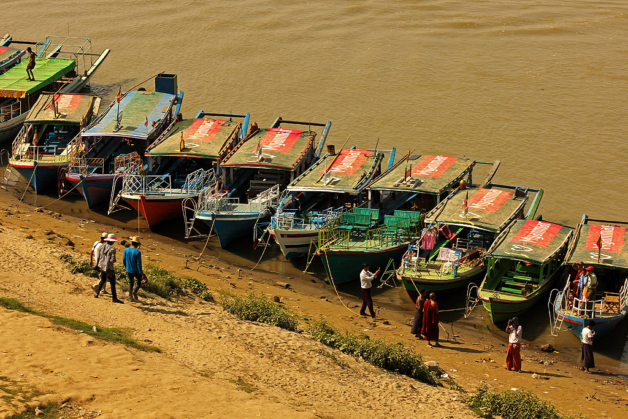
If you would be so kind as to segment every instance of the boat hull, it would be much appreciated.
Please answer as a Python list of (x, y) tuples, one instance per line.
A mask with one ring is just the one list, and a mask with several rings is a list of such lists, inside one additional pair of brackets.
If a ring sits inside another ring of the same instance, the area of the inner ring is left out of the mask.
[(0, 123), (0, 144), (10, 140), (12, 141), (19, 132), (22, 127), (27, 116), (28, 112), (23, 113), (23, 114), (9, 120)]
[(401, 281), (405, 290), (413, 302), (418, 298), (418, 289), (424, 288), (428, 293), (433, 292), (443, 294), (449, 293), (464, 287), (467, 287), (470, 282), (481, 280), (485, 274), (485, 269), (481, 264), (462, 273), (455, 278), (449, 280), (431, 279), (414, 277), (403, 273), (398, 273), (397, 276)]
[(278, 229), (269, 230), (269, 234), (272, 236), (279, 246), (286, 260), (307, 256), (309, 252), (311, 240), (318, 240), (318, 230), (294, 229)]
[(375, 251), (360, 251), (334, 250), (318, 251), (317, 254), (322, 259), (327, 276), (333, 284), (340, 284), (352, 281), (358, 281), (363, 263), (368, 262), (372, 272), (378, 268), (384, 269), (391, 258), (397, 261), (400, 259), (407, 249), (409, 243), (403, 243), (399, 245)]
[(51, 185), (56, 185), (58, 177), (59, 168), (66, 166), (64, 165), (59, 165), (37, 164), (36, 167), (31, 163), (10, 163), (11, 167), (15, 168), (19, 174), (27, 183), (30, 182), (30, 186), (34, 189), (37, 194), (41, 194), (51, 187)]
[[(587, 325), (590, 318), (584, 318), (571, 314), (566, 314), (559, 311), (559, 305), (562, 298), (562, 291), (556, 298), (554, 305), (554, 313), (556, 317), (563, 316), (564, 320), (563, 325), (566, 325), (575, 336), (579, 339), (581, 339), (582, 331)], [(593, 319), (595, 322), (595, 340), (610, 334), (621, 321), (625, 319), (628, 313), (627, 307), (615, 316), (607, 316)]]
[(135, 194), (131, 195), (122, 194), (122, 199), (135, 209), (139, 211), (146, 221), (149, 229), (160, 223), (182, 217), (182, 203), (184, 199), (190, 198), (190, 196), (180, 197), (174, 197), (160, 199), (149, 196)]
[(66, 178), (70, 183), (72, 188), (76, 188), (84, 197), (89, 209), (101, 203), (109, 201), (115, 176), (112, 174), (94, 174), (85, 176), (76, 174), (66, 174)]
[(206, 216), (197, 216), (197, 218), (203, 221), (209, 226), (213, 233), (217, 234), (221, 247), (226, 248), (230, 243), (236, 239), (248, 236), (253, 237), (253, 230), (259, 217), (258, 213), (232, 214), (219, 214), (214, 213)]

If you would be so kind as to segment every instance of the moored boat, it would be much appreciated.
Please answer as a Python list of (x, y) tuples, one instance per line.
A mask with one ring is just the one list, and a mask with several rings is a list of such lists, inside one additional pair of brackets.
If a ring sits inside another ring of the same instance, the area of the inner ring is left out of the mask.
[[(484, 255), (499, 234), (515, 219), (533, 219), (543, 194), (542, 190), (495, 184), (489, 182), (481, 186), (464, 189), (458, 189), (427, 214), (425, 221), (425, 228), (416, 242), (407, 251), (397, 272), (398, 277), (412, 300), (416, 300), (419, 288), (424, 288), (429, 292), (449, 292), (468, 285), (472, 281), (480, 281), (485, 273)], [(535, 196), (525, 212), (531, 195)]]
[(201, 112), (192, 119), (178, 119), (147, 149), (146, 154), (149, 160), (147, 173), (137, 173), (127, 172), (123, 174), (122, 188), (118, 194), (112, 193), (109, 214), (119, 208), (119, 201), (123, 200), (142, 214), (150, 228), (162, 222), (182, 217), (182, 209), (185, 213), (188, 208), (192, 208), (201, 191), (216, 184), (215, 173), (219, 171), (219, 161), (243, 139), (248, 128), (249, 115)]
[(478, 295), (493, 322), (505, 321), (515, 316), (520, 316), (530, 309), (540, 298), (548, 292), (564, 272), (563, 263), (572, 229), (558, 224), (537, 220), (515, 220), (502, 232), (486, 255), (487, 274), (478, 290)]
[(586, 327), (589, 320), (595, 320), (595, 339), (600, 338), (611, 333), (628, 314), (628, 247), (625, 243), (627, 222), (621, 222), (595, 219), (591, 219), (584, 215), (582, 220), (574, 232), (565, 260), (566, 266), (571, 266), (576, 262), (582, 262), (585, 267), (592, 266), (597, 279), (597, 284), (592, 299), (588, 300), (573, 295), (569, 280), (562, 290), (556, 289), (552, 291), (549, 301), (551, 331), (553, 335), (558, 335), (564, 324), (580, 339), (584, 327)]
[(82, 127), (87, 125), (98, 112), (100, 104), (100, 98), (87, 94), (61, 94), (45, 93), (40, 96), (26, 118), (24, 126), (14, 141), (12, 147), (12, 152), (9, 162), (10, 170), (15, 169), (28, 185), (33, 187), (36, 193), (41, 193), (51, 186), (56, 185), (59, 169), (68, 165), (71, 155), (79, 150), (68, 146), (69, 142), (79, 133)]
[[(201, 194), (198, 205), (191, 220), (192, 225), (197, 218), (210, 226), (210, 232), (217, 233), (220, 245), (224, 248), (235, 239), (253, 234), (256, 225), (271, 215), (271, 211), (278, 203), (279, 195), (287, 185), (310, 167), (319, 157), (331, 125), (329, 121), (325, 124), (290, 121), (277, 118), (270, 128), (258, 129), (256, 124), (242, 141), (228, 154), (220, 165), (222, 189)], [(323, 132), (316, 146), (315, 141), (317, 134), (311, 127), (323, 127)], [(302, 127), (307, 126), (308, 130), (293, 128), (286, 128), (285, 125)], [(263, 199), (259, 200), (254, 198), (263, 191)], [(270, 204), (274, 206), (267, 208), (263, 207)], [(254, 204), (247, 207), (248, 202)]]
[(147, 147), (169, 127), (179, 111), (183, 98), (183, 92), (178, 92), (176, 75), (160, 74), (155, 79), (155, 91), (140, 90), (122, 93), (73, 141), (86, 150), (75, 155), (69, 163), (67, 173), (63, 173), (59, 183), (63, 189), (78, 190), (84, 197), (90, 209), (100, 203), (109, 201), (115, 181), (121, 181), (120, 173), (126, 170), (124, 166), (115, 166), (116, 157), (136, 152), (142, 160)]
[(40, 94), (45, 90), (58, 93), (78, 93), (88, 84), (89, 80), (105, 59), (111, 50), (106, 49), (100, 54), (92, 53), (91, 39), (85, 38), (60, 37), (49, 36), (31, 46), (37, 56), (36, 65), (33, 71), (36, 81), (29, 81), (26, 74), (27, 59), (0, 75), (0, 143), (15, 137), (21, 128), (31, 107), (35, 104)]
[(298, 203), (295, 209), (284, 208), (281, 202), (267, 230), (279, 246), (285, 258), (291, 259), (308, 255), (312, 241), (318, 242), (318, 230), (325, 228), (330, 228), (337, 217), (341, 216), (347, 208), (360, 205), (363, 198), (362, 192), (373, 178), (381, 172), (381, 163), (385, 155), (381, 151), (373, 150), (344, 149), (336, 154), (333, 146), (328, 146), (328, 152), (300, 176), (288, 185), (288, 189), (295, 198), (291, 201)]
[(24, 57), (26, 53), (25, 49), (20, 48), (16, 48), (11, 36), (7, 34), (0, 41), (0, 75), (12, 67), (20, 63)]

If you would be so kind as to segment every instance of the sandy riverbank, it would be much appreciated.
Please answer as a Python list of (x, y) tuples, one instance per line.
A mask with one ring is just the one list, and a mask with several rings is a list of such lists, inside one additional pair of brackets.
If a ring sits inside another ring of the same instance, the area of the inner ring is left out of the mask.
[[(273, 327), (242, 322), (221, 310), (220, 306), (187, 298), (175, 303), (151, 297), (138, 304), (113, 305), (107, 298), (94, 299), (88, 287), (93, 281), (81, 275), (72, 275), (57, 256), (65, 252), (84, 258), (98, 234), (113, 228), (63, 215), (55, 218), (16, 201), (9, 193), (0, 193), (0, 296), (13, 298), (39, 311), (76, 319), (102, 327), (131, 328), (134, 339), (162, 348), (163, 354), (147, 353), (100, 341), (50, 324), (47, 319), (0, 309), (0, 324), (5, 338), (0, 344), (0, 375), (47, 394), (38, 399), (62, 402), (70, 398), (86, 411), (101, 412), (102, 417), (335, 417), (475, 417), (460, 401), (460, 394), (440, 388), (433, 388), (410, 379), (384, 372), (336, 352), (340, 365), (320, 352), (331, 350), (303, 336)], [(363, 320), (341, 305), (329, 289), (313, 293), (311, 287), (294, 286), (285, 290), (273, 284), (286, 280), (270, 273), (241, 271), (208, 254), (204, 257), (205, 268), (184, 269), (189, 249), (147, 237), (143, 239), (145, 260), (178, 274), (192, 275), (207, 284), (212, 291), (226, 290), (244, 295), (252, 291), (277, 297), (299, 317), (317, 318), (321, 315), (339, 327), (367, 332), (370, 336), (409, 342), (424, 354), (425, 360), (435, 360), (468, 392), (485, 381), (499, 390), (524, 387), (553, 402), (563, 413), (581, 413), (594, 417), (623, 417), (628, 397), (626, 381), (609, 374), (586, 375), (576, 370), (559, 355), (539, 354), (533, 346), (524, 351), (524, 375), (504, 371), (505, 345), (480, 332), (460, 331), (456, 342), (443, 342), (444, 349), (431, 349), (423, 342), (413, 341), (404, 322), (392, 316), (385, 323)], [(0, 418), (23, 407), (23, 403), (0, 398)], [(52, 230), (64, 239), (51, 239), (43, 231)], [(133, 234), (114, 230), (120, 238)], [(532, 379), (532, 373), (540, 374), (544, 379)]]

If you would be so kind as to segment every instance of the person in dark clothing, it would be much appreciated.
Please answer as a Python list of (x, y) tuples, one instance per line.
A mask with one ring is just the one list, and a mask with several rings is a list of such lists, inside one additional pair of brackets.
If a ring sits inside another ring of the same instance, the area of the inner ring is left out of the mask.
[(35, 81), (35, 78), (32, 70), (35, 68), (36, 62), (36, 55), (29, 46), (27, 49), (28, 58), (29, 60), (26, 68), (27, 76), (29, 81)]
[[(442, 347), (438, 342), (439, 338), (439, 314), (438, 305), (435, 300), (436, 295), (433, 291), (429, 296), (429, 299), (425, 301), (424, 305), (422, 326), (421, 333), (425, 337), (428, 342), (428, 345), (435, 347)], [(434, 346), (430, 343), (434, 341)]]
[(123, 264), (125, 267), (129, 282), (129, 301), (139, 301), (138, 296), (138, 292), (141, 284), (143, 273), (141, 254), (139, 249), (140, 245), (139, 238), (135, 237), (131, 237), (131, 246), (126, 248), (123, 254)]
[(369, 265), (366, 263), (363, 264), (363, 269), (360, 275), (361, 288), (363, 299), (363, 303), (360, 312), (361, 317), (366, 315), (366, 307), (368, 307), (372, 318), (376, 318), (375, 312), (373, 306), (373, 301), (371, 295), (372, 280), (376, 278), (380, 272), (379, 268), (374, 274), (369, 271)]
[(583, 328), (582, 333), (582, 354), (581, 367), (580, 369), (590, 374), (589, 368), (595, 368), (594, 356), (592, 346), (595, 333), (594, 328), (595, 324), (595, 320), (589, 320), (587, 327)]
[(415, 335), (418, 339), (422, 340), (421, 331), (423, 319), (423, 311), (427, 295), (426, 289), (422, 288), (419, 291), (419, 295), (416, 301), (416, 306), (413, 324), (411, 329), (411, 333)]

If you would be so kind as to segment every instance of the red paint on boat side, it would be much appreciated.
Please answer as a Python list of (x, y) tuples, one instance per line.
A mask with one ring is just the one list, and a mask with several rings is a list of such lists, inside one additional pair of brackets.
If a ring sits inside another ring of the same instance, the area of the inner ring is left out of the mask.
[(135, 200), (124, 200), (136, 210), (138, 210), (145, 219), (149, 227), (150, 228), (162, 222), (182, 217), (182, 200), (169, 200), (165, 201), (147, 200), (142, 195), (141, 201)]

